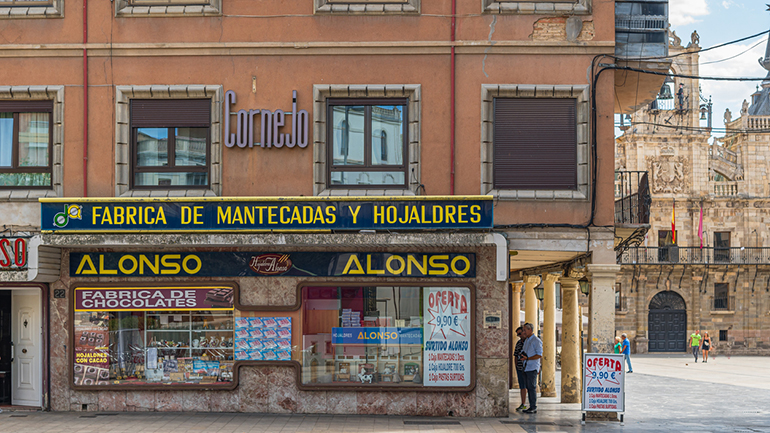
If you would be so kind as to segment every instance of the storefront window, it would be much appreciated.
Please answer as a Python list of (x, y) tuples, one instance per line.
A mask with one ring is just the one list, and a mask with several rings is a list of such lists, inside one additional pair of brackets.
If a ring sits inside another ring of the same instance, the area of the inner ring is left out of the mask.
[(74, 336), (74, 384), (79, 386), (102, 385), (138, 385), (171, 384), (225, 385), (233, 382), (234, 342), (233, 289), (229, 287), (143, 287), (139, 288), (79, 288), (75, 290)]
[(303, 288), (302, 383), (307, 385), (358, 386), (389, 386), (412, 387), (435, 386), (465, 387), (471, 384), (471, 304), (470, 291), (467, 287), (314, 286)]

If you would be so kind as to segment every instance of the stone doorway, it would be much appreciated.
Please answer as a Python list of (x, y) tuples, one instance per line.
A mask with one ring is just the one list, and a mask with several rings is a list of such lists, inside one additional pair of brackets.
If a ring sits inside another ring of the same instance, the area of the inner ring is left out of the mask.
[(684, 352), (686, 348), (687, 330), (687, 317), (685, 301), (680, 295), (672, 291), (663, 291), (654, 296), (649, 305), (648, 322), (649, 352)]

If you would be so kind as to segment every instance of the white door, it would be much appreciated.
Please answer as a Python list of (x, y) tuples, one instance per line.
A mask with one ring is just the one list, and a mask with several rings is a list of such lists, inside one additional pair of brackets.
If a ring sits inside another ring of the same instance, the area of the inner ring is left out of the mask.
[(11, 393), (13, 405), (41, 407), (42, 394), (41, 347), (42, 334), (41, 315), (41, 305), (39, 292), (30, 290), (13, 290), (12, 295), (12, 318), (13, 358), (11, 376), (12, 380)]

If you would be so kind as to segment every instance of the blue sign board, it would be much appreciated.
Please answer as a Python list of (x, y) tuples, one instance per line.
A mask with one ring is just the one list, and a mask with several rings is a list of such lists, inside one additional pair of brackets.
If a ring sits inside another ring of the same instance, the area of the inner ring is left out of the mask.
[(416, 197), (272, 198), (175, 198), (79, 199), (41, 199), (41, 227), (43, 231), (66, 233), (70, 232), (113, 233), (142, 232), (239, 232), (364, 230), (491, 229), (493, 224), (493, 202), (491, 196), (420, 196)]
[(382, 327), (334, 327), (332, 330), (332, 344), (339, 345), (405, 345), (410, 344), (419, 345), (423, 345), (422, 334), (422, 328)]

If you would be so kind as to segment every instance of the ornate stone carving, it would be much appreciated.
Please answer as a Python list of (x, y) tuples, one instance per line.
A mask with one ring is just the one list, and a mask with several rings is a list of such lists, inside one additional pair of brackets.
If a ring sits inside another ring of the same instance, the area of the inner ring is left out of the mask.
[(656, 158), (649, 155), (646, 159), (652, 175), (652, 189), (653, 193), (684, 193), (688, 185), (689, 164), (687, 158), (683, 156), (663, 156)]

